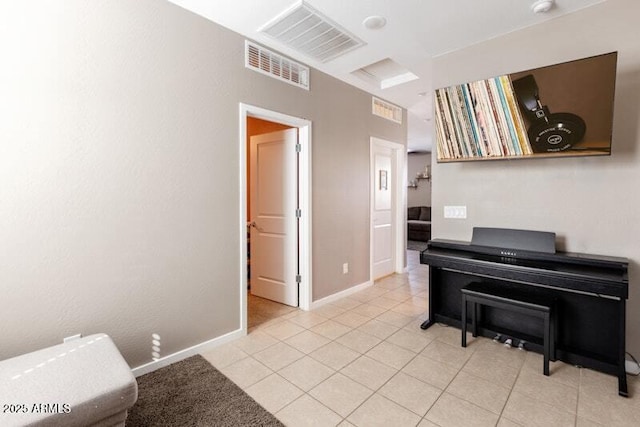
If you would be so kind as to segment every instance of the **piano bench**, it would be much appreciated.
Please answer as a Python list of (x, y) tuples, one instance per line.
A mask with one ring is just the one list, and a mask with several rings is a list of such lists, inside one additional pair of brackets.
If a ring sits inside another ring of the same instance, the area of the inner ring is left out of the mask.
[(503, 284), (484, 282), (472, 282), (461, 289), (462, 297), (462, 311), (461, 315), (462, 335), (462, 347), (466, 347), (467, 315), (467, 303), (471, 303), (472, 323), (472, 336), (477, 337), (477, 317), (478, 305), (485, 305), (540, 318), (544, 320), (543, 343), (543, 354), (544, 358), (543, 367), (543, 374), (549, 376), (549, 359), (556, 360), (555, 354), (556, 326), (556, 303), (554, 298), (526, 293)]

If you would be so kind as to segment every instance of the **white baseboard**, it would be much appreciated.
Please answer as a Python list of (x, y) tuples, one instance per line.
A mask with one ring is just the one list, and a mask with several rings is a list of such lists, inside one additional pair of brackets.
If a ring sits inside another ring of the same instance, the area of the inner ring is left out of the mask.
[(636, 362), (630, 360), (626, 360), (625, 363), (625, 369), (627, 374), (635, 375), (639, 375), (640, 373), (640, 368)]
[(221, 336), (204, 342), (169, 355), (137, 367), (131, 370), (135, 377), (137, 377), (151, 372), (205, 351), (209, 350), (241, 337), (246, 333), (241, 329), (236, 330)]
[(312, 302), (310, 309), (318, 308), (324, 305), (338, 300), (358, 292), (367, 288), (373, 285), (373, 281), (369, 280), (369, 281), (363, 283), (333, 294), (316, 301)]
[[(138, 377), (169, 365), (178, 362), (194, 355), (214, 348), (241, 337), (247, 333), (241, 329), (239, 329), (224, 335), (177, 352), (172, 354), (137, 367), (132, 369), (134, 376)], [(373, 281), (368, 281), (331, 295), (311, 303), (310, 309), (313, 309), (348, 296), (365, 289), (373, 285)]]

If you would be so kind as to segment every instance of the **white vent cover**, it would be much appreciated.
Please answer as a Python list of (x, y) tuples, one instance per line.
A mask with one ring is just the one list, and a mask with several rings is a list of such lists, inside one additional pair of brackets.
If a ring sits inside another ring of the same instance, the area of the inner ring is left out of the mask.
[(245, 66), (253, 70), (287, 82), (293, 85), (309, 90), (309, 68), (303, 65), (288, 59), (278, 54), (247, 40), (245, 43)]
[(394, 122), (401, 124), (402, 122), (402, 108), (393, 104), (387, 102), (375, 97), (372, 97), (372, 114), (376, 115)]
[(365, 43), (302, 1), (282, 13), (258, 30), (303, 54), (322, 62), (326, 62), (361, 46), (365, 45)]

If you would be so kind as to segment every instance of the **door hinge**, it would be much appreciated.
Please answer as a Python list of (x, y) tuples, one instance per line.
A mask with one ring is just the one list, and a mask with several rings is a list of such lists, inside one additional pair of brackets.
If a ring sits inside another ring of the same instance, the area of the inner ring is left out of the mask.
[(299, 153), (301, 152), (302, 147), (300, 143), (297, 143), (295, 147), (296, 152)]
[(300, 208), (297, 208), (295, 212), (296, 219), (297, 218), (301, 218), (302, 214), (302, 212)]
[(301, 275), (296, 275), (296, 281), (297, 283), (301, 283)]

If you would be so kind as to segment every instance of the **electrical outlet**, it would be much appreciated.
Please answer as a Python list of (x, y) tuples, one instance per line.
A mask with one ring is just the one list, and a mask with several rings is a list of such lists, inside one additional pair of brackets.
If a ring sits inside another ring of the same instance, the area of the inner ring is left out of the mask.
[(82, 334), (77, 334), (72, 336), (66, 337), (63, 339), (63, 343), (67, 343), (67, 342), (79, 339), (82, 337)]
[(344, 263), (343, 266), (343, 274), (347, 274), (349, 271), (349, 265), (348, 263)]

